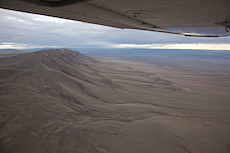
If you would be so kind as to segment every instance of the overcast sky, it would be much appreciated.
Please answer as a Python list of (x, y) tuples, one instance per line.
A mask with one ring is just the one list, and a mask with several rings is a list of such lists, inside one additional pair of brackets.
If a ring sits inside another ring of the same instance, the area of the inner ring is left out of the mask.
[(230, 50), (230, 37), (214, 38), (207, 38), (187, 37), (179, 35), (167, 34), (154, 32), (135, 30), (125, 30), (80, 22), (56, 18), (19, 12), (0, 9), (0, 49), (11, 48), (19, 49), (38, 48), (50, 47), (57, 48), (79, 48), (83, 47), (88, 48), (154, 48), (189, 49), (219, 49)]

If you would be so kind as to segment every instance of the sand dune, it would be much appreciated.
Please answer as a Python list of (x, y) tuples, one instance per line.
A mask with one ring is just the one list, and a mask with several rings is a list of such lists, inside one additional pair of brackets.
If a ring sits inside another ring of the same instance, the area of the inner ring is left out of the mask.
[(114, 60), (95, 59), (67, 49), (59, 49), (55, 50), (45, 50), (17, 55), (0, 59), (0, 152), (5, 153), (91, 153), (205, 153), (230, 153), (230, 95), (227, 94), (227, 90), (220, 90), (223, 92), (214, 92), (221, 87), (207, 85), (200, 77), (186, 78), (186, 74), (174, 77), (177, 72), (168, 71), (146, 64)]

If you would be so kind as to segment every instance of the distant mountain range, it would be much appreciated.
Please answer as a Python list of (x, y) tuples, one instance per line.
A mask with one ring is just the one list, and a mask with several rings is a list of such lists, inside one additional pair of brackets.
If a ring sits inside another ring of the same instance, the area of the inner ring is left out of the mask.
[[(226, 59), (230, 59), (230, 51), (222, 50), (193, 50), (173, 49), (126, 49), (110, 48), (104, 49), (106, 48), (71, 48), (69, 49), (74, 50), (80, 52), (84, 54), (96, 56), (100, 57), (121, 58), (125, 59), (132, 56), (133, 58), (139, 56), (149, 56), (153, 58), (155, 57), (159, 58), (160, 57), (164, 58), (167, 57), (171, 58), (172, 57), (176, 57), (176, 58), (180, 57), (201, 58), (213, 58)], [(36, 51), (48, 49), (51, 49), (49, 48), (36, 48), (32, 49), (26, 49), (22, 50), (12, 49), (0, 49), (0, 58), (2, 54), (9, 55), (10, 55), (18, 53)]]

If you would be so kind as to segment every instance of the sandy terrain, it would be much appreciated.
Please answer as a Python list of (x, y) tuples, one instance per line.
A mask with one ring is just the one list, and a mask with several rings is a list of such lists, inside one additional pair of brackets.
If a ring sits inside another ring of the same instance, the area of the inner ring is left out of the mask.
[(58, 50), (44, 50), (0, 59), (0, 153), (112, 153), (230, 153), (230, 84), (228, 79), (209, 75), (164, 67), (160, 67), (149, 64), (117, 60), (95, 59), (70, 50), (62, 49)]

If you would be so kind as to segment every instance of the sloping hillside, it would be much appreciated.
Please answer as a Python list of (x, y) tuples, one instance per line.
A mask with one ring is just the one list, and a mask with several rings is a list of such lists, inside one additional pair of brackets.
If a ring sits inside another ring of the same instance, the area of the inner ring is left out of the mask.
[[(217, 98), (218, 95), (204, 94), (201, 92), (175, 81), (159, 76), (155, 70), (148, 67), (144, 67), (139, 63), (127, 63), (120, 61), (109, 61), (95, 59), (67, 49), (58, 49), (54, 50), (45, 50), (17, 55), (0, 59), (0, 152), (5, 153), (73, 153), (77, 152), (82, 153), (146, 153), (151, 152), (163, 153), (167, 152), (174, 153), (183, 153), (187, 152), (192, 153), (227, 153), (229, 150), (229, 140), (230, 136), (229, 127), (229, 103), (228, 105), (229, 96)], [(218, 98), (220, 105), (217, 105)]]

